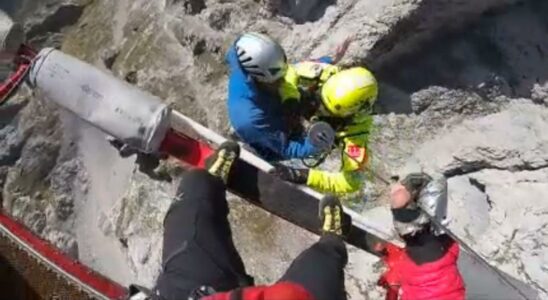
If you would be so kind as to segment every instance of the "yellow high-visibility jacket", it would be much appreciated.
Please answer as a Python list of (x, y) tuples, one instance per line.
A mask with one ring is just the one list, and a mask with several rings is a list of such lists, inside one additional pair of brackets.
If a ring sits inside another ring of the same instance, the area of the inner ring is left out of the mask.
[[(341, 170), (338, 172), (332, 172), (315, 169), (310, 169), (307, 185), (321, 192), (326, 192), (338, 194), (352, 193), (360, 189), (363, 185), (366, 178), (365, 167), (368, 163), (369, 159), (367, 146), (373, 125), (373, 119), (367, 112), (356, 114), (351, 120), (346, 120), (343, 125), (339, 124), (335, 127), (337, 140), (341, 151)], [(306, 61), (290, 66), (279, 91), (282, 101), (301, 101), (303, 91), (312, 92), (320, 90), (323, 83), (330, 77), (340, 71), (340, 68), (334, 65), (320, 62)], [(313, 93), (315, 97), (319, 97), (319, 93)]]

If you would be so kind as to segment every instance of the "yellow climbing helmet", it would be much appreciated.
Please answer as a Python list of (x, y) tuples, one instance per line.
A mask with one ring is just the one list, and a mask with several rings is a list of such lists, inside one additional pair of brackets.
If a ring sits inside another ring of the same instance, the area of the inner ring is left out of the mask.
[(321, 96), (323, 104), (330, 114), (337, 117), (348, 117), (358, 112), (364, 108), (372, 105), (376, 100), (378, 92), (378, 87), (376, 79), (370, 71), (362, 67), (355, 67), (338, 72), (330, 77), (323, 85), (321, 91)]

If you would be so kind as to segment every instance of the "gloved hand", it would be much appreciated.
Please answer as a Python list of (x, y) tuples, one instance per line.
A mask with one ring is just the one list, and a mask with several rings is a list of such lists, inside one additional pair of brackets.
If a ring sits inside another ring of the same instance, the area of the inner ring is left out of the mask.
[(298, 184), (305, 184), (308, 180), (309, 173), (309, 169), (292, 168), (281, 164), (277, 164), (273, 170), (270, 173), (279, 177), (283, 180)]
[(118, 150), (119, 154), (122, 158), (126, 158), (132, 155), (140, 153), (137, 150), (132, 148), (126, 144), (121, 140), (117, 139), (113, 137), (107, 137), (107, 141), (115, 148)]

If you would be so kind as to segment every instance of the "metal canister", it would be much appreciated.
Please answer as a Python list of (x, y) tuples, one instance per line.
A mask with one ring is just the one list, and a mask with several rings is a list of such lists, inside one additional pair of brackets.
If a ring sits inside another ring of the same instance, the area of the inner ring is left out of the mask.
[(161, 99), (135, 87), (109, 73), (53, 48), (46, 48), (41, 50), (31, 68), (29, 75), (29, 80), (32, 86), (36, 88), (47, 98), (73, 113), (80, 118), (128, 145), (140, 151), (150, 153), (158, 151), (161, 144), (170, 126), (170, 120), (171, 111)]

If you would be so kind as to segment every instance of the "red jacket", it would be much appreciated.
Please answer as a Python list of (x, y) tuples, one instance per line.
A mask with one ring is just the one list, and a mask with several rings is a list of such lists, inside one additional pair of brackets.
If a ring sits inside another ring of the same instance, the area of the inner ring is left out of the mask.
[(453, 243), (443, 257), (436, 261), (419, 265), (415, 264), (407, 254), (404, 249), (389, 245), (386, 247), (387, 254), (384, 260), (388, 268), (379, 281), (379, 285), (385, 286), (388, 290), (387, 299), (397, 299), (398, 289), (401, 290), (401, 300), (465, 300), (465, 288), (463, 280), (457, 266), (457, 261), (459, 254), (459, 244)]
[(217, 294), (200, 299), (202, 300), (314, 300), (313, 296), (301, 286), (299, 285), (287, 282), (283, 282), (270, 286), (266, 286), (250, 287), (239, 290)]

